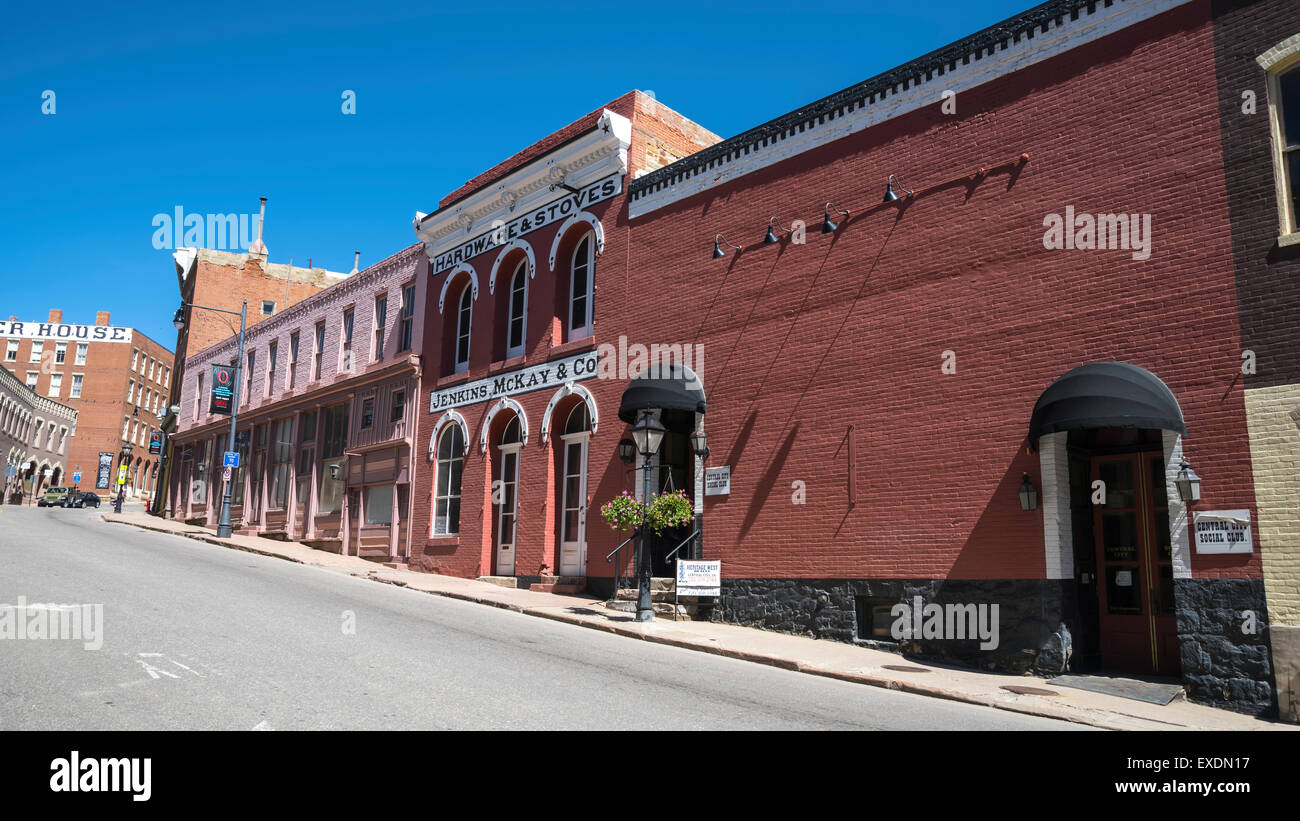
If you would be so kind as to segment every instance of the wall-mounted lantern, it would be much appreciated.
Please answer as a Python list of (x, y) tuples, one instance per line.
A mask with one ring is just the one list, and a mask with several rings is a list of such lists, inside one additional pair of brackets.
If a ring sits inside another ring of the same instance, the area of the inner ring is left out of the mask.
[(691, 432), (690, 436), (692, 447), (696, 455), (707, 459), (710, 453), (707, 443), (707, 436), (703, 430)]
[(1184, 502), (1192, 502), (1199, 501), (1201, 496), (1201, 478), (1191, 468), (1186, 459), (1180, 459), (1180, 469), (1175, 481), (1180, 497)]
[(1022, 511), (1032, 511), (1037, 509), (1038, 505), (1038, 491), (1030, 480), (1029, 474), (1024, 472), (1018, 495)]
[(631, 438), (622, 438), (618, 444), (618, 451), (620, 460), (625, 464), (629, 464), (634, 461), (636, 453), (636, 444)]

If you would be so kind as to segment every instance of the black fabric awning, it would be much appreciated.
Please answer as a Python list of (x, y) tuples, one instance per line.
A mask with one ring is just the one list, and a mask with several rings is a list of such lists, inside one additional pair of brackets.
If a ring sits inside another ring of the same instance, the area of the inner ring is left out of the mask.
[(664, 375), (670, 378), (651, 378), (639, 377), (630, 381), (622, 396), (618, 415), (621, 420), (630, 424), (634, 423), (639, 411), (647, 409), (678, 410), (704, 413), (706, 409), (705, 397), (700, 383), (691, 372), (676, 367)]
[(1038, 399), (1032, 414), (1029, 437), (1035, 443), (1041, 435), (1061, 431), (1107, 427), (1152, 428), (1187, 433), (1181, 411), (1173, 392), (1157, 377), (1143, 368), (1124, 362), (1102, 362), (1081, 366), (1066, 373), (1049, 386)]

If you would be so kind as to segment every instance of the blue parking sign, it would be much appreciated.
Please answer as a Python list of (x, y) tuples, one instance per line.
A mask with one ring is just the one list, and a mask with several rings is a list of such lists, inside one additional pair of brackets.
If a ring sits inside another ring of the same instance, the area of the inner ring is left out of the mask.
[(81, 481), (81, 472), (74, 472), (73, 476), (73, 480), (74, 484), (79, 484)]
[(236, 452), (224, 452), (223, 467), (230, 467), (235, 468), (239, 467), (239, 454)]

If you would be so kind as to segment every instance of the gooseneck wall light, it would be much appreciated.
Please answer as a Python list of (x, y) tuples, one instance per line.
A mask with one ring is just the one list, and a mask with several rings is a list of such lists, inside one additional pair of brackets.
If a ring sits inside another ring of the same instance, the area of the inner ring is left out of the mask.
[(894, 183), (898, 183), (899, 187), (905, 197), (913, 197), (913, 190), (905, 188), (895, 175), (891, 174), (887, 179), (887, 187), (882, 202), (887, 203), (894, 202), (902, 198), (894, 189)]
[(715, 260), (726, 256), (726, 252), (721, 248), (723, 243), (738, 251), (742, 249), (742, 246), (731, 243), (725, 239), (721, 233), (715, 234), (715, 244), (712, 256)]
[(784, 231), (788, 235), (792, 233), (792, 229), (781, 226), (776, 223), (777, 218), (774, 216), (770, 218), (767, 228), (766, 234), (763, 240), (764, 244), (774, 244), (779, 242), (780, 238), (776, 235), (775, 230), (779, 230)]
[(837, 208), (832, 203), (828, 202), (825, 207), (824, 214), (824, 219), (822, 227), (822, 233), (825, 234), (833, 233), (840, 226), (831, 219), (831, 212), (834, 211), (842, 217), (847, 218), (851, 212)]

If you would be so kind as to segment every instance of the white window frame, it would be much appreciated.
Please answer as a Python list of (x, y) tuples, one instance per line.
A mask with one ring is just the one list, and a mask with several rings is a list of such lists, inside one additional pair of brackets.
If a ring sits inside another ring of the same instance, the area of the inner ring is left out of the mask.
[[(528, 259), (521, 260), (511, 277), (505, 295), (507, 302), (507, 319), (505, 326), (506, 359), (511, 359), (525, 354), (527, 347), (528, 285)], [(521, 316), (516, 317), (514, 310), (514, 296), (516, 289), (516, 280), (521, 284), (522, 296)], [(521, 323), (520, 339), (518, 345), (511, 346), (510, 341), (512, 330), (517, 317)]]
[(61, 393), (62, 381), (63, 374), (60, 372), (50, 374), (50, 379), (47, 391), (47, 396), (51, 398), (59, 398)]
[(82, 366), (86, 364), (88, 349), (88, 343), (78, 343), (77, 350), (74, 362), (75, 365)]
[(1287, 172), (1287, 162), (1300, 164), (1300, 147), (1286, 150), (1281, 93), (1281, 77), (1294, 71), (1300, 71), (1300, 33), (1288, 38), (1257, 58), (1257, 62), (1266, 72), (1271, 141), (1271, 155), (1273, 160), (1279, 220), (1279, 246), (1300, 245), (1300, 214), (1293, 213), (1293, 198)]
[(84, 379), (84, 374), (73, 374), (72, 381), (70, 387), (70, 394), (69, 398), (75, 399), (81, 397)]
[[(594, 331), (594, 285), (596, 250), (596, 237), (594, 231), (588, 231), (576, 242), (570, 264), (570, 278), (565, 320), (567, 331), (566, 341), (574, 341), (592, 336)], [(587, 249), (585, 263), (587, 267), (585, 297), (585, 315), (583, 325), (572, 325), (574, 303), (579, 295), (574, 293), (574, 282), (579, 261), (579, 252), (585, 242)]]
[(28, 363), (40, 363), (43, 350), (43, 341), (38, 340), (32, 342)]
[(66, 360), (67, 342), (56, 342), (55, 357), (55, 364), (64, 364)]
[[(449, 424), (440, 434), (435, 443), (434, 456), (435, 465), (433, 503), (431, 519), (432, 536), (455, 537), (459, 535), (460, 502), (462, 498), (464, 471), (464, 460), (466, 445), (463, 431), (458, 424)], [(440, 531), (437, 512), (440, 501), (446, 501), (449, 511), (453, 498), (458, 502), (457, 528), (453, 531), (446, 527)], [(440, 494), (440, 483), (444, 471), (450, 472), (452, 465), (457, 461), (461, 462), (461, 485), (453, 489), (449, 480), (446, 494)], [(445, 437), (458, 435), (462, 437), (461, 447), (456, 449), (454, 439), (451, 440), (451, 453), (445, 461), (442, 456), (442, 447)]]
[(7, 341), (5, 361), (12, 362), (17, 361), (18, 350), (19, 346), (19, 340), (15, 339), (11, 339)]
[[(453, 340), (454, 373), (461, 373), (468, 370), (472, 349), (473, 300), (472, 295), (472, 283), (466, 282), (457, 303), (456, 334)], [(462, 339), (465, 339), (465, 353), (463, 361), (460, 355)]]

